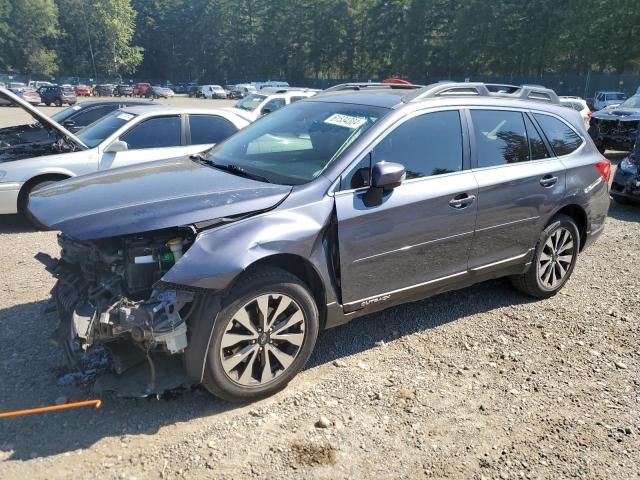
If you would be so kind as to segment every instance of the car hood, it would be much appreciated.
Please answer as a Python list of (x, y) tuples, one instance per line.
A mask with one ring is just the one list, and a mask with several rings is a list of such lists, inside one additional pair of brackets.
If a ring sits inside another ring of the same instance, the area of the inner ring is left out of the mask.
[(603, 110), (593, 113), (591, 117), (601, 120), (640, 120), (640, 109), (630, 108), (625, 108), (623, 109), (617, 109)]
[(0, 98), (10, 102), (12, 104), (20, 107), (36, 119), (42, 126), (49, 126), (68, 139), (82, 149), (88, 149), (87, 145), (67, 129), (42, 113), (23, 99), (17, 96), (5, 88), (0, 87)]
[(159, 161), (84, 176), (57, 183), (39, 190), (30, 195), (29, 209), (41, 222), (78, 240), (92, 240), (175, 227), (270, 209), (285, 199), (293, 187), (259, 182), (204, 165), (185, 156), (179, 159)]

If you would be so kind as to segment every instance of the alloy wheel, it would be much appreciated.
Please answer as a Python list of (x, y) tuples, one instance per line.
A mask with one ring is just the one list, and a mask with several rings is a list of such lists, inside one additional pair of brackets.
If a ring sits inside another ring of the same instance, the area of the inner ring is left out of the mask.
[(259, 296), (248, 302), (235, 313), (227, 325), (221, 340), (220, 357), (223, 369), (228, 378), (235, 383), (245, 387), (260, 387), (273, 381), (291, 366), (301, 350), (305, 337), (305, 316), (298, 303), (285, 294), (268, 293)]
[(539, 257), (538, 264), (538, 277), (541, 284), (544, 288), (551, 289), (555, 289), (558, 285), (565, 278), (571, 267), (575, 254), (575, 243), (572, 234), (568, 229), (561, 227), (554, 231), (548, 238), (544, 245)]

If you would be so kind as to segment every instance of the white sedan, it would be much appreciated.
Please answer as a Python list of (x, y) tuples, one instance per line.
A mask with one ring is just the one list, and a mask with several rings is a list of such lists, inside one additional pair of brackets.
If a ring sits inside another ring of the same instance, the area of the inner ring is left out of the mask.
[[(10, 144), (0, 142), (0, 214), (23, 213), (37, 227), (43, 227), (29, 213), (27, 206), (29, 194), (36, 189), (56, 181), (106, 169), (194, 154), (207, 150), (249, 124), (248, 120), (228, 110), (203, 108), (175, 108), (156, 106), (127, 107), (107, 115), (74, 135), (63, 127), (6, 91), (0, 90), (0, 98), (5, 97), (24, 108), (39, 122), (50, 127), (51, 135), (55, 135), (54, 147), (45, 152), (28, 144), (38, 156), (16, 155)], [(41, 141), (36, 147), (42, 147)]]

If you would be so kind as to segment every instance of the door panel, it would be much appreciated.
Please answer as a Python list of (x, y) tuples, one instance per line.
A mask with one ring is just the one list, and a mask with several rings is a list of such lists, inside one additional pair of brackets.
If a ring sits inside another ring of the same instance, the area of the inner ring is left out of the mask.
[(116, 153), (102, 153), (100, 161), (100, 170), (127, 166), (135, 164), (180, 157), (192, 153), (197, 153), (206, 149), (206, 146), (199, 148), (202, 146), (179, 146), (175, 147), (151, 148), (146, 149), (132, 150)]
[[(474, 172), (478, 183), (478, 216), (475, 236), (468, 268), (475, 268), (488, 264), (522, 255), (535, 246), (544, 222), (564, 197), (565, 185), (565, 169), (558, 159), (550, 159), (482, 170)], [(554, 185), (544, 187), (540, 181), (549, 176), (557, 178)]]
[(384, 196), (382, 204), (374, 207), (366, 207), (363, 200), (364, 190), (336, 194), (343, 303), (348, 304), (365, 298), (408, 287), (465, 271), (476, 219), (476, 202), (464, 208), (456, 208), (450, 205), (450, 201), (459, 194), (477, 195), (476, 180), (471, 172), (460, 172), (455, 174), (435, 176), (406, 182)]
[(475, 168), (474, 174), (478, 184), (478, 211), (475, 235), (469, 261), (469, 269), (476, 269), (498, 262), (525, 256), (535, 245), (546, 220), (564, 196), (566, 175), (563, 164), (550, 154), (537, 129), (526, 114), (521, 111), (472, 109), (470, 113), (472, 138), (472, 155)]

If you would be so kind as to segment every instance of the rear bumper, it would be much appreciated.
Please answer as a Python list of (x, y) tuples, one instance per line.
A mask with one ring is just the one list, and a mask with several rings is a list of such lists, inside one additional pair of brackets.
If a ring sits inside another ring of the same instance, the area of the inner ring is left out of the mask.
[(22, 184), (17, 182), (11, 182), (1, 183), (0, 181), (0, 214), (13, 214), (18, 213), (18, 197)]

